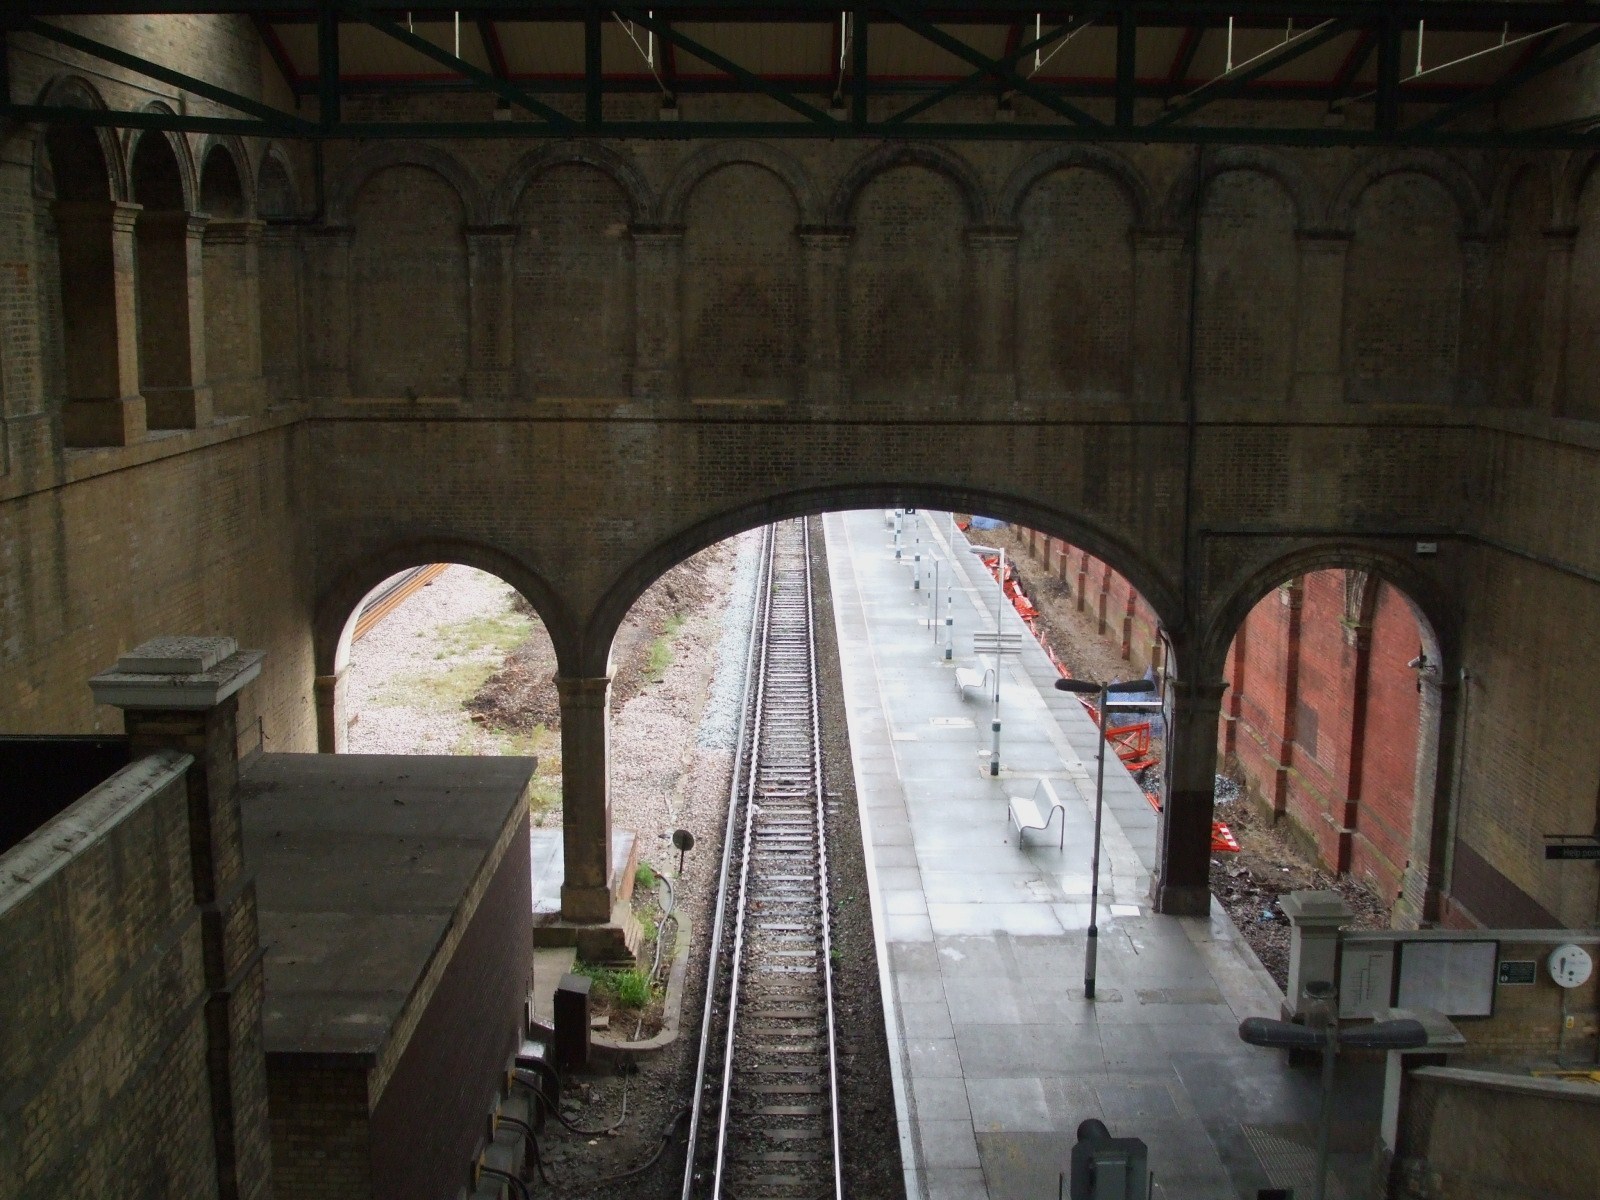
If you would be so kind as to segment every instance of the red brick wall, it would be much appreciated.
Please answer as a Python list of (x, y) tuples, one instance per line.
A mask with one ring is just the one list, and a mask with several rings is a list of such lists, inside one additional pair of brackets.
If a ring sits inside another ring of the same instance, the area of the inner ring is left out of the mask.
[(1143, 671), (1159, 656), (1160, 619), (1136, 588), (1109, 564), (1078, 547), (1039, 532), (1018, 527), (1019, 535), (1027, 540), (1031, 554), (1066, 584), (1080, 611), (1094, 616), (1100, 635), (1118, 649), (1124, 659)]
[(1276, 813), (1284, 815), (1328, 868), (1352, 873), (1388, 900), (1398, 895), (1411, 835), (1421, 703), (1409, 661), (1417, 655), (1421, 634), (1408, 601), (1392, 587), (1377, 582), (1365, 631), (1347, 617), (1346, 571), (1314, 571), (1262, 598), (1248, 616), (1230, 649), (1225, 676), (1229, 684), (1218, 746), (1242, 774), (1248, 790)]

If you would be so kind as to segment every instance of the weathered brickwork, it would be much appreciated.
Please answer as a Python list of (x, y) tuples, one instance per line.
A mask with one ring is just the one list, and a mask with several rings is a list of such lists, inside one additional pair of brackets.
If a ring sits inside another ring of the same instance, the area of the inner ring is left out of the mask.
[(0, 1005), (0, 1087), (7, 1099), (0, 1116), (0, 1195), (8, 1200), (48, 1196), (133, 1194), (204, 1197), (217, 1194), (203, 1008), (206, 992), (200, 919), (193, 897), (184, 757), (176, 754), (134, 763), (11, 851), (0, 901), (0, 959), (9, 965)]
[[(567, 671), (599, 674), (616, 620), (655, 574), (698, 545), (780, 512), (892, 500), (984, 508), (1072, 540), (1139, 586), (1201, 687), (1222, 677), (1227, 644), (1255, 600), (1281, 579), (1323, 567), (1370, 569), (1414, 597), (1441, 640), (1440, 753), (1431, 887), (1448, 886), (1444, 830), (1540, 909), (1574, 921), (1593, 911), (1594, 875), (1545, 868), (1526, 830), (1592, 822), (1596, 770), (1580, 736), (1551, 737), (1527, 724), (1547, 686), (1589, 700), (1573, 645), (1593, 639), (1595, 449), (1593, 368), (1595, 193), (1584, 158), (1131, 147), (1108, 150), (1009, 143), (862, 147), (847, 140), (741, 145), (328, 144), (324, 220), (301, 147), (229, 144), (242, 212), (206, 137), (69, 137), (14, 130), (0, 144), (0, 303), (4, 432), (4, 665), (24, 682), (0, 698), (0, 714), (17, 728), (90, 728), (82, 675), (154, 627), (224, 629), (272, 655), (251, 705), (277, 749), (310, 743), (312, 611), (325, 676), (338, 629), (366, 585), (417, 556), (460, 557), (498, 570), (542, 605)], [(246, 20), (99, 18), (79, 28), (255, 95), (278, 88)], [(20, 35), (10, 41), (17, 94), (130, 108), (149, 99), (125, 73), (64, 52), (46, 59)], [(180, 174), (165, 290), (135, 260), (160, 223), (130, 208), (164, 144)], [(481, 116), (483, 97), (363, 98), (351, 111), (364, 116)], [(140, 349), (141, 309), (188, 317), (189, 336)], [(261, 214), (258, 322), (249, 318), (250, 222)], [(1533, 596), (1517, 625), (1486, 581)], [(1458, 678), (1480, 655), (1493, 690)], [(1185, 776), (1207, 780), (1209, 745)], [(1517, 836), (1487, 814), (1516, 810)], [(703, 116), (740, 101), (699, 98)]]

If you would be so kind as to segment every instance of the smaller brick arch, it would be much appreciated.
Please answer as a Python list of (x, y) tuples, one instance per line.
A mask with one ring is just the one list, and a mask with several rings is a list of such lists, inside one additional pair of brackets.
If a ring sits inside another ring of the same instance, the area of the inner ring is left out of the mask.
[(753, 528), (791, 518), (833, 511), (908, 505), (978, 512), (1013, 521), (1061, 537), (1107, 561), (1136, 587), (1168, 629), (1181, 629), (1181, 607), (1176, 589), (1154, 564), (1112, 535), (1081, 519), (1016, 497), (963, 486), (883, 483), (806, 489), (768, 497), (707, 517), (651, 546), (619, 573), (587, 618), (581, 638), (581, 661), (586, 675), (604, 675), (613, 638), (632, 605), (666, 571), (702, 549)]
[[(198, 170), (188, 139), (182, 134), (151, 130), (131, 130), (124, 148), (125, 172), (131, 193), (134, 185), (133, 166), (138, 149), (144, 137), (157, 137), (165, 139), (177, 161), (179, 179), (182, 190), (184, 211), (192, 213), (199, 210), (199, 193)], [(148, 103), (139, 111), (176, 115), (172, 107), (157, 101)], [(133, 201), (140, 202), (138, 195), (130, 195)]]
[(1551, 221), (1552, 226), (1558, 228), (1575, 226), (1578, 222), (1583, 194), (1600, 163), (1600, 150), (1573, 151), (1566, 159), (1557, 178), (1552, 181), (1553, 210)]
[(782, 150), (766, 143), (750, 140), (739, 140), (709, 145), (694, 153), (679, 166), (661, 199), (658, 220), (668, 226), (682, 225), (688, 199), (700, 182), (722, 167), (739, 164), (754, 165), (765, 169), (785, 184), (795, 204), (801, 225), (815, 225), (821, 220), (822, 213), (817, 191), (808, 173), (798, 161)]
[(469, 225), (489, 224), (490, 207), (483, 188), (474, 174), (455, 156), (434, 145), (418, 142), (380, 142), (368, 147), (347, 164), (328, 193), (326, 223), (332, 226), (348, 225), (355, 200), (366, 182), (380, 171), (395, 166), (418, 166), (437, 173), (454, 188), (462, 204), (465, 222)]
[(1199, 641), (1197, 665), (1204, 674), (1197, 677), (1218, 681), (1233, 637), (1257, 602), (1281, 583), (1313, 571), (1329, 569), (1363, 570), (1375, 580), (1385, 581), (1404, 594), (1416, 610), (1425, 638), (1431, 638), (1430, 655), (1449, 668), (1457, 661), (1459, 642), (1457, 607), (1447, 588), (1436, 576), (1419, 568), (1413, 561), (1371, 544), (1344, 542), (1303, 545), (1262, 562), (1232, 581), (1223, 599), (1211, 609)]
[(627, 196), (632, 221), (636, 224), (649, 222), (656, 208), (653, 190), (638, 166), (630, 159), (604, 146), (587, 142), (559, 142), (529, 152), (517, 160), (495, 188), (490, 206), (493, 222), (503, 224), (510, 223), (524, 191), (538, 176), (555, 167), (570, 164), (588, 165), (609, 176)]
[(1288, 197), (1296, 211), (1296, 227), (1302, 231), (1317, 228), (1322, 222), (1325, 205), (1321, 192), (1294, 160), (1265, 148), (1235, 146), (1203, 151), (1199, 156), (1203, 166), (1197, 170), (1192, 159), (1190, 166), (1181, 173), (1165, 199), (1160, 216), (1164, 227), (1186, 227), (1194, 205), (1200, 202), (1206, 187), (1220, 175), (1242, 171), (1258, 173), (1272, 179)]
[[(299, 189), (297, 185), (293, 165), (287, 153), (279, 143), (274, 142), (267, 145), (262, 152), (254, 174), (253, 193), (251, 199), (252, 212), (259, 216), (282, 217), (297, 215), (302, 211)], [(287, 191), (287, 208), (283, 211), (266, 211), (262, 194), (265, 183), (275, 175), (281, 178)]]
[(1503, 236), (1508, 228), (1510, 218), (1509, 205), (1518, 184), (1529, 174), (1543, 177), (1551, 201), (1551, 210), (1547, 218), (1547, 226), (1558, 226), (1561, 222), (1558, 216), (1562, 206), (1561, 196), (1564, 185), (1561, 168), (1546, 157), (1530, 155), (1516, 155), (1505, 162), (1495, 178), (1487, 202), (1486, 228), (1494, 236)]
[(1021, 206), (1034, 185), (1048, 175), (1060, 170), (1082, 168), (1098, 172), (1112, 179), (1124, 192), (1133, 210), (1136, 225), (1143, 228), (1154, 215), (1154, 204), (1149, 183), (1124, 156), (1103, 147), (1083, 144), (1054, 147), (1035, 156), (1014, 170), (1001, 189), (996, 205), (996, 216), (1004, 223), (1014, 226), (1019, 223)]
[(945, 176), (956, 186), (966, 210), (969, 224), (983, 226), (994, 225), (993, 209), (988, 192), (979, 175), (967, 160), (940, 146), (924, 143), (885, 143), (858, 159), (839, 182), (829, 203), (826, 224), (835, 228), (852, 224), (854, 205), (861, 191), (878, 175), (899, 166), (920, 166)]
[[(83, 108), (105, 111), (108, 106), (91, 82), (79, 75), (64, 75), (53, 78), (41, 92), (38, 101), (40, 105)], [(126, 162), (116, 131), (108, 127), (92, 128), (92, 133), (100, 148), (102, 163), (106, 175), (109, 191), (107, 199), (126, 200), (129, 192)], [(42, 156), (46, 154), (48, 127), (40, 126), (36, 137), (35, 194), (44, 194), (40, 182), (44, 177), (40, 166)]]
[(1477, 185), (1462, 167), (1449, 157), (1420, 151), (1401, 150), (1382, 153), (1360, 163), (1345, 180), (1330, 210), (1329, 221), (1333, 228), (1348, 232), (1354, 229), (1356, 211), (1362, 197), (1370, 186), (1389, 176), (1399, 174), (1417, 174), (1429, 177), (1441, 186), (1455, 203), (1462, 225), (1462, 234), (1481, 235), (1487, 231), (1490, 209)]
[(241, 190), (242, 212), (238, 215), (244, 217), (254, 216), (256, 211), (256, 176), (250, 158), (241, 139), (234, 135), (214, 135), (208, 135), (200, 142), (195, 160), (199, 164), (200, 196), (203, 205), (205, 169), (213, 153), (225, 154), (231, 161), (238, 178)]
[(441, 562), (469, 566), (494, 575), (515, 589), (536, 611), (550, 636), (562, 673), (571, 674), (576, 661), (572, 621), (566, 604), (544, 578), (513, 555), (485, 542), (451, 537), (427, 537), (400, 542), (361, 559), (326, 588), (316, 604), (313, 627), (315, 669), (318, 675), (334, 675), (346, 666), (351, 635), (362, 601), (387, 578), (415, 567)]

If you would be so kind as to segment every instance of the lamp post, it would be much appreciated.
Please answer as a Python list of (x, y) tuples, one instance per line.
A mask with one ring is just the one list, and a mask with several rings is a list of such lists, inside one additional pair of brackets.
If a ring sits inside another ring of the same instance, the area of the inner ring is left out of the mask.
[(1091, 905), (1087, 935), (1085, 970), (1085, 997), (1092, 1000), (1095, 995), (1098, 932), (1097, 923), (1098, 883), (1100, 863), (1107, 724), (1110, 694), (1146, 693), (1155, 690), (1155, 682), (1144, 678), (1105, 683), (1063, 677), (1055, 681), (1055, 689), (1068, 692), (1098, 695), (1099, 733), (1095, 798), (1091, 885)]
[(1003, 656), (1001, 634), (1005, 604), (1004, 584), (1006, 571), (1006, 553), (1004, 548), (991, 547), (968, 543), (968, 550), (980, 556), (987, 554), (998, 555), (997, 576), (997, 598), (994, 667), (994, 680), (992, 696), (993, 709), (991, 727), (992, 736), (990, 770), (990, 776), (998, 776), (1000, 768), (1000, 741), (1001, 729), (1000, 706), (1000, 681)]
[(1323, 1054), (1321, 1104), (1313, 1200), (1325, 1199), (1333, 1100), (1335, 1058), (1341, 1046), (1393, 1052), (1425, 1046), (1429, 1041), (1426, 1028), (1414, 1018), (1387, 1020), (1341, 1032), (1337, 1024), (1336, 987), (1329, 981), (1313, 981), (1305, 985), (1305, 992), (1322, 1006), (1317, 1026), (1256, 1017), (1243, 1019), (1237, 1031), (1241, 1040), (1252, 1045), (1284, 1049), (1319, 1050)]

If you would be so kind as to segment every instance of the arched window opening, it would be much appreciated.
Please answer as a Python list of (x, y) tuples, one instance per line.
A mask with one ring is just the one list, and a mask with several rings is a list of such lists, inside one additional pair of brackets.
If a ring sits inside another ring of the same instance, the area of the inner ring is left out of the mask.
[(1223, 709), (1218, 734), (1219, 769), (1232, 785), (1220, 810), (1238, 813), (1236, 824), (1255, 835), (1246, 873), (1219, 880), (1218, 897), (1242, 913), (1271, 913), (1278, 895), (1291, 890), (1332, 886), (1341, 891), (1369, 927), (1416, 920), (1423, 897), (1410, 895), (1425, 877), (1437, 763), (1439, 652), (1432, 630), (1405, 594), (1363, 569), (1321, 569), (1293, 577), (1260, 598), (1236, 632), (1225, 663)]
[(135, 209), (112, 200), (108, 170), (98, 135), (90, 128), (53, 124), (45, 134), (43, 162), (49, 173), (43, 190), (53, 196), (49, 210), (54, 233), (59, 319), (45, 322), (46, 329), (60, 328), (59, 357), (64, 404), (63, 431), (67, 446), (123, 445), (138, 440), (144, 431), (143, 403), (138, 397), (137, 361), (128, 336), (134, 329), (132, 234)]
[(214, 146), (205, 158), (201, 175), (201, 205), (208, 218), (204, 238), (205, 360), (215, 413), (222, 416), (247, 415), (260, 410), (263, 394), (260, 327), (260, 222), (246, 219), (244, 191), (235, 157), (223, 146)]
[(201, 273), (201, 225), (186, 212), (181, 164), (170, 142), (161, 133), (142, 134), (134, 152), (132, 168), (133, 200), (141, 206), (135, 226), (135, 260), (140, 380), (150, 429), (196, 428), (210, 421), (210, 402), (203, 386), (204, 348), (191, 319), (192, 295)]

